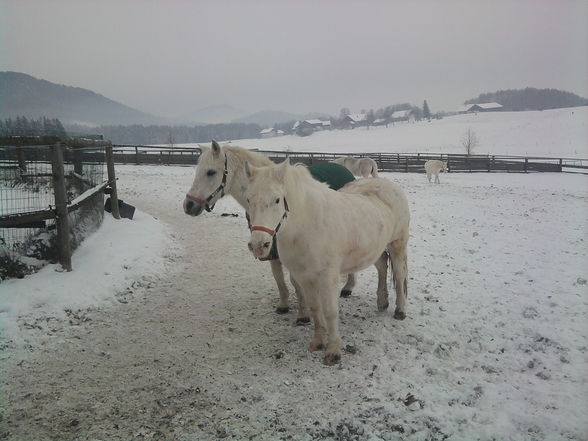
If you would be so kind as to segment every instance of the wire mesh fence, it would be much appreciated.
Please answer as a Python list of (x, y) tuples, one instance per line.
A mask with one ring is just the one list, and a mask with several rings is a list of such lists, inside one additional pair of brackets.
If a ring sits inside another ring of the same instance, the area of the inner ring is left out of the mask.
[[(55, 215), (54, 170), (54, 161), (51, 145), (39, 146), (0, 146), (0, 220), (5, 221), (0, 224), (0, 280), (10, 277), (20, 277), (33, 272), (47, 263), (55, 263), (58, 259)], [(63, 151), (63, 163), (67, 204), (69, 205), (86, 192), (105, 181), (104, 148), (91, 147), (89, 148), (64, 146)], [(102, 221), (104, 209), (104, 192), (98, 192), (83, 201), (78, 208), (68, 213), (70, 243), (74, 250), (87, 236), (98, 228)]]

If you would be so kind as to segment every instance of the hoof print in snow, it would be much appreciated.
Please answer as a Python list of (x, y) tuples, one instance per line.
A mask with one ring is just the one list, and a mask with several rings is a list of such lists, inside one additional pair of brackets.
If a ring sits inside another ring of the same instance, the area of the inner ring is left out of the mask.
[(356, 354), (357, 352), (357, 348), (354, 346), (349, 344), (345, 346), (345, 349), (344, 349), (347, 354)]
[(277, 307), (276, 310), (277, 313), (280, 314), (285, 314), (289, 312), (289, 307)]
[(405, 399), (401, 400), (403, 403), (409, 410), (414, 411), (422, 409), (422, 403), (415, 396), (410, 393), (408, 393)]

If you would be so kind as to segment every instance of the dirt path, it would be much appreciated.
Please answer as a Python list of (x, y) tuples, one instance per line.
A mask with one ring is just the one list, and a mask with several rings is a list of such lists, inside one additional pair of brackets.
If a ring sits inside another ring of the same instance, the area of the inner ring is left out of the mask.
[[(481, 269), (480, 286), (496, 294), (468, 303), (459, 298), (460, 283), (470, 283), (460, 262), (445, 266), (448, 260), (427, 259), (424, 251), (413, 253), (413, 259), (422, 263), (412, 267), (408, 318), (403, 323), (393, 320), (390, 313), (377, 314), (375, 304), (376, 276), (371, 269), (361, 274), (353, 297), (341, 302), (341, 328), (345, 349), (342, 364), (331, 369), (321, 364), (322, 355), (306, 351), (312, 329), (294, 326), (294, 314), (278, 316), (273, 311), (277, 298), (269, 266), (254, 261), (245, 247), (248, 234), (242, 217), (221, 217), (221, 212), (242, 212), (230, 199), (218, 205), (214, 213), (195, 219), (182, 215), (178, 201), (168, 195), (182, 195), (192, 172), (182, 169), (153, 169), (151, 180), (155, 180), (146, 192), (142, 169), (125, 168), (120, 174), (126, 200), (167, 223), (181, 246), (166, 275), (145, 286), (136, 286), (120, 297), (121, 305), (70, 314), (70, 323), (49, 320), (30, 332), (47, 335), (42, 344), (12, 350), (4, 371), (4, 440), (187, 440), (248, 439), (263, 440), (466, 439), (474, 435), (491, 440), (498, 422), (518, 440), (547, 439), (554, 433), (577, 440), (579, 427), (552, 427), (545, 406), (557, 407), (557, 400), (545, 401), (556, 389), (566, 393), (578, 387), (571, 381), (547, 387), (552, 376), (573, 375), (569, 362), (583, 352), (553, 338), (549, 327), (541, 334), (532, 329), (536, 317), (558, 310), (543, 303), (533, 303), (534, 314), (524, 317), (501, 305), (503, 281), (484, 278), (483, 262), (475, 263)], [(441, 239), (452, 226), (427, 228), (416, 223), (412, 234), (423, 235), (413, 246), (423, 247), (434, 230)], [(472, 230), (483, 232), (476, 224), (462, 233), (472, 239)], [(509, 330), (504, 326), (510, 320), (525, 322)], [(480, 258), (475, 250), (466, 259), (473, 261)], [(529, 390), (547, 389), (533, 398)], [(440, 298), (439, 289), (444, 283), (446, 298)], [(434, 186), (410, 191), (436, 191)]]

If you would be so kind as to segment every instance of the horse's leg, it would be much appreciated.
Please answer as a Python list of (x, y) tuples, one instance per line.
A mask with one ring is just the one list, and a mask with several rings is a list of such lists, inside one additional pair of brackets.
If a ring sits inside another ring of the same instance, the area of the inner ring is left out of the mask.
[(298, 301), (298, 312), (296, 321), (296, 325), (302, 325), (310, 323), (310, 318), (308, 309), (306, 305), (305, 295), (302, 288), (294, 278), (291, 274), (290, 276), (290, 280), (295, 289), (296, 294)]
[(351, 273), (347, 275), (347, 281), (340, 293), (341, 298), (342, 297), (349, 297), (352, 293), (352, 291), (356, 283), (356, 278), (354, 273)]
[(439, 175), (439, 174), (438, 172), (435, 176), (435, 182), (436, 184), (440, 184)]
[(318, 291), (319, 299), (324, 315), (328, 337), (328, 342), (325, 356), (323, 360), (324, 364), (331, 366), (340, 362), (341, 356), (341, 340), (339, 330), (339, 312), (337, 283), (339, 278), (337, 272), (331, 274), (327, 273), (321, 276), (318, 283)]
[(427, 172), (426, 175), (427, 173), (427, 178), (430, 183), (431, 181), (431, 174)]
[(273, 276), (277, 284), (280, 298), (278, 306), (275, 311), (279, 314), (283, 314), (289, 312), (289, 294), (287, 286), (285, 280), (284, 276), (283, 267), (280, 261), (276, 259), (270, 261)]
[(388, 245), (388, 250), (391, 262), (396, 294), (396, 306), (394, 314), (395, 319), (402, 320), (406, 317), (405, 308), (407, 296), (407, 280), (408, 276), (407, 261), (407, 251), (408, 233), (402, 238), (398, 239)]
[(388, 296), (387, 278), (388, 260), (389, 257), (387, 252), (384, 251), (380, 258), (374, 264), (377, 270), (378, 274), (377, 302), (378, 311), (383, 311), (387, 309), (389, 305)]
[(312, 352), (320, 350), (324, 348), (326, 337), (326, 330), (325, 319), (317, 288), (316, 280), (303, 280), (298, 279), (298, 280), (303, 292), (307, 306), (310, 310), (313, 317), (314, 327), (314, 334), (309, 345), (309, 350)]

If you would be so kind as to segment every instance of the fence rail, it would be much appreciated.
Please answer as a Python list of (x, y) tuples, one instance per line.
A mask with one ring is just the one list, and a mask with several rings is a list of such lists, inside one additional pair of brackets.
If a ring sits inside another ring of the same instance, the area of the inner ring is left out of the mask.
[[(444, 153), (342, 153), (278, 151), (256, 150), (277, 162), (289, 157), (293, 163), (300, 162), (309, 165), (319, 162), (330, 161), (342, 156), (368, 157), (374, 159), (378, 165), (378, 170), (386, 172), (401, 172), (424, 173), (424, 163), (431, 158), (446, 161), (450, 172), (560, 172), (573, 169), (577, 171), (588, 171), (588, 159), (568, 158), (533, 157), (501, 155), (472, 155)], [(114, 162), (122, 164), (175, 165), (196, 165), (201, 151), (199, 147), (190, 147), (175, 148), (154, 146), (114, 145)]]
[[(116, 181), (112, 159), (112, 146), (108, 143), (81, 142), (67, 138), (26, 138), (27, 145), (22, 138), (0, 138), (0, 280), (6, 277), (19, 277), (35, 270), (47, 261), (60, 263), (65, 270), (70, 271), (72, 250), (88, 235), (100, 225), (104, 211), (104, 193), (108, 191), (113, 199), (113, 215), (117, 218)], [(105, 177), (104, 164), (108, 169)], [(53, 145), (46, 141), (56, 141)]]

